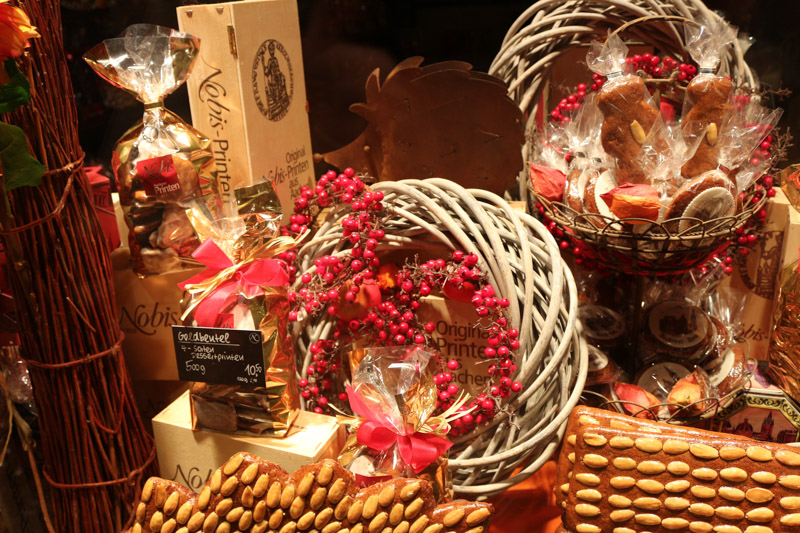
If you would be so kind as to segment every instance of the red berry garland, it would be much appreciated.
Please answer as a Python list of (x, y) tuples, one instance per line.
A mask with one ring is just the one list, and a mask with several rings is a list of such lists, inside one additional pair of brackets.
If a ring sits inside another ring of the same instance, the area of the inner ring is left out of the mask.
[[(288, 226), (283, 227), (283, 234), (294, 236), (307, 231), (319, 208), (331, 206), (348, 212), (341, 220), (343, 249), (336, 254), (315, 258), (313, 267), (307, 272), (297, 272), (297, 255), (293, 250), (278, 256), (288, 263), (293, 285), (301, 287), (288, 296), (295, 307), (288, 318), (293, 321), (325, 313), (336, 318), (337, 326), (330, 338), (319, 339), (310, 346), (311, 362), (299, 383), (301, 394), (308, 406), (318, 413), (347, 410), (347, 396), (344, 392), (342, 356), (353, 349), (352, 342), (366, 338), (374, 346), (435, 345), (432, 337), (435, 327), (432, 322), (422, 323), (418, 317), (420, 299), (438, 290), (448, 297), (473, 303), (480, 325), (489, 333), (483, 356), (488, 363), (486, 391), (459, 408), (472, 412), (452, 422), (452, 434), (462, 434), (491, 419), (503, 408), (502, 402), (514, 393), (521, 392), (522, 385), (511, 378), (515, 372), (514, 351), (519, 348), (518, 331), (510, 327), (504, 311), (510, 304), (506, 298), (499, 298), (479, 266), (477, 255), (455, 251), (450, 258), (408, 263), (401, 268), (382, 264), (377, 249), (385, 237), (384, 226), (391, 212), (383, 203), (383, 192), (370, 190), (351, 168), (340, 174), (331, 171), (322, 176), (314, 188), (302, 187)], [(433, 379), (438, 389), (437, 414), (451, 407), (461, 392), (452, 374), (461, 367), (457, 360), (439, 361), (442, 370)]]

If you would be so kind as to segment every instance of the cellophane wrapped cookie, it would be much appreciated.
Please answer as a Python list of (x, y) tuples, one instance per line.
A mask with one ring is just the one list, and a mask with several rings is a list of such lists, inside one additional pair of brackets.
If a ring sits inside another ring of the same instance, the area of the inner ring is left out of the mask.
[(729, 111), (729, 99), (732, 89), (732, 79), (716, 74), (721, 58), (736, 37), (737, 29), (720, 20), (712, 24), (702, 25), (686, 24), (685, 29), (686, 48), (699, 67), (699, 74), (689, 82), (684, 100), (681, 128), (688, 144), (697, 146), (694, 155), (681, 167), (682, 176), (689, 179), (717, 168), (719, 164), (718, 155), (719, 146), (718, 141), (720, 130)]
[(239, 189), (234, 193), (236, 205), (223, 210), (233, 214), (221, 219), (213, 219), (216, 209), (209, 209), (205, 198), (194, 201), (189, 214), (202, 244), (195, 250), (193, 257), (208, 268), (179, 286), (188, 292), (183, 301), (183, 326), (261, 331), (265, 383), (256, 385), (218, 384), (194, 382), (190, 392), (193, 429), (209, 429), (229, 433), (285, 436), (300, 407), (292, 343), (288, 330), (290, 303), (288, 299), (288, 276), (285, 264), (273, 256), (297, 245), (294, 239), (278, 236), (281, 214), (281, 208), (272, 182)]
[(617, 34), (610, 34), (605, 44), (593, 43), (587, 57), (587, 64), (591, 70), (606, 77), (606, 81), (597, 93), (596, 103), (604, 118), (601, 130), (601, 142), (606, 153), (613, 159), (615, 167), (616, 184), (632, 183), (637, 184), (649, 183), (649, 179), (639, 161), (641, 147), (654, 124), (660, 115), (658, 110), (652, 103), (651, 98), (644, 81), (641, 77), (629, 72), (629, 65), (626, 61), (628, 49)]
[(431, 418), (437, 403), (437, 389), (434, 383), (433, 354), (419, 347), (367, 348), (347, 391), (353, 413), (362, 419), (350, 434), (339, 456), (340, 463), (354, 474), (358, 485), (366, 486), (393, 478), (404, 477), (424, 479), (432, 484), (437, 501), (448, 501), (452, 496), (452, 484), (447, 461), (447, 450), (453, 445), (444, 437), (448, 429), (446, 416)]
[(141, 275), (162, 273), (195, 265), (190, 256), (200, 243), (187, 217), (185, 209), (187, 200), (212, 193), (218, 193), (217, 172), (209, 139), (164, 107), (163, 100), (186, 80), (199, 51), (199, 38), (160, 26), (137, 24), (127, 28), (121, 37), (105, 40), (85, 54), (84, 58), (99, 75), (115, 86), (131, 93), (145, 105), (144, 116), (116, 142), (112, 157), (112, 164), (119, 186), (120, 200), (129, 230), (129, 243), (136, 272)]

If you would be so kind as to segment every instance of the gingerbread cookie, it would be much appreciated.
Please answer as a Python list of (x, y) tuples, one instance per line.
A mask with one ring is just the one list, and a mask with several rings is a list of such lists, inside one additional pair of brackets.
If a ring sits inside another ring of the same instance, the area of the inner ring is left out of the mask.
[(641, 147), (659, 115), (659, 111), (646, 100), (648, 93), (643, 79), (636, 76), (627, 76), (609, 83), (600, 90), (597, 97), (597, 104), (604, 117), (601, 132), (601, 141), (605, 152), (613, 157), (616, 163), (616, 181), (621, 184), (626, 183), (650, 183), (649, 178), (642, 167), (639, 156)]
[(800, 526), (800, 454), (789, 446), (728, 437), (718, 433), (696, 430), (694, 435), (664, 430), (661, 434), (601, 427), (580, 428), (576, 437), (574, 470), (564, 517), (564, 526), (569, 531), (608, 533), (653, 531), (660, 527), (666, 530), (688, 530), (695, 533), (766, 533), (792, 530)]
[(719, 159), (718, 154), (719, 146), (717, 142), (722, 124), (729, 110), (728, 102), (732, 87), (731, 79), (711, 76), (701, 76), (690, 81), (687, 87), (686, 98), (695, 103), (683, 119), (682, 126), (684, 136), (703, 135), (692, 158), (682, 166), (681, 173), (685, 178), (692, 178), (709, 171), (717, 169), (719, 165)]
[(238, 453), (214, 473), (198, 495), (178, 484), (158, 478), (150, 478), (144, 485), (140, 502), (135, 511), (135, 521), (127, 533), (195, 533), (268, 532), (289, 533), (301, 532), (318, 533), (485, 533), (494, 511), (491, 504), (458, 500), (436, 506), (430, 483), (420, 480), (401, 478), (386, 481), (358, 490), (352, 474), (330, 459), (303, 467), (290, 475), (277, 465), (249, 454)]

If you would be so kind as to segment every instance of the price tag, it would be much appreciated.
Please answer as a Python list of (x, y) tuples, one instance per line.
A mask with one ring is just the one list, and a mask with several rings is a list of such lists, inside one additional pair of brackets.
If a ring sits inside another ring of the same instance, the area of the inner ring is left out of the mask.
[(262, 333), (258, 330), (239, 330), (219, 328), (208, 328), (172, 326), (173, 337), (178, 368), (179, 379), (186, 381), (197, 381), (215, 384), (238, 385), (265, 385), (265, 372), (262, 347)]

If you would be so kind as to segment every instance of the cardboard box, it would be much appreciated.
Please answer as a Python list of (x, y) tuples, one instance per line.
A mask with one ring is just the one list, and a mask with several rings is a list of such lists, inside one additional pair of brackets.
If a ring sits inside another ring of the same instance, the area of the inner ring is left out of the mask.
[(800, 406), (768, 379), (767, 372), (768, 365), (767, 361), (759, 361), (748, 386), (731, 405), (721, 411), (712, 421), (709, 429), (769, 442), (786, 443), (800, 442)]
[(211, 138), (222, 194), (231, 194), (234, 189), (269, 179), (275, 182), (285, 214), (290, 213), (301, 186), (315, 183), (308, 118), (297, 4), (295, 0), (247, 0), (239, 2), (185, 6), (177, 9), (180, 30), (201, 38), (200, 55), (187, 82), (192, 115), (193, 126)]
[(783, 191), (776, 188), (776, 196), (766, 204), (767, 218), (759, 232), (759, 239), (747, 255), (735, 254), (734, 272), (721, 283), (746, 295), (742, 304), (742, 336), (749, 340), (750, 356), (758, 360), (767, 360), (774, 311), (777, 286), (783, 266), (797, 260), (800, 243), (800, 214), (792, 207)]
[(290, 473), (302, 466), (328, 458), (335, 459), (344, 443), (344, 428), (335, 418), (306, 411), (301, 411), (287, 436), (283, 438), (250, 437), (206, 431), (192, 431), (189, 394), (188, 390), (153, 419), (154, 434), (161, 477), (180, 483), (198, 492), (214, 471), (237, 452), (247, 452), (278, 464)]
[(171, 326), (181, 324), (181, 309), (180, 302), (183, 293), (176, 285), (201, 271), (201, 268), (193, 269), (141, 278), (134, 273), (129, 264), (130, 251), (126, 248), (119, 248), (111, 254), (113, 266), (117, 308), (120, 325), (125, 337), (122, 345), (130, 377), (134, 380), (156, 380), (179, 381), (175, 356)]

